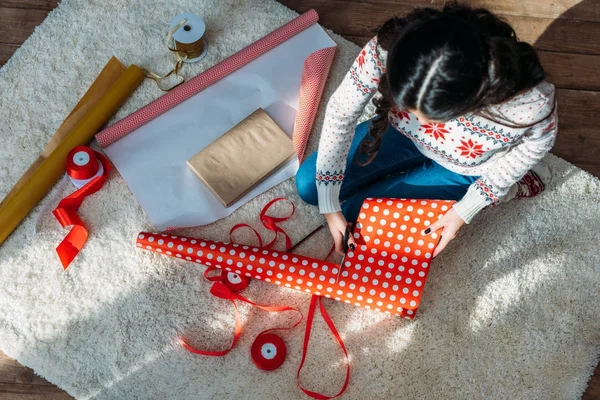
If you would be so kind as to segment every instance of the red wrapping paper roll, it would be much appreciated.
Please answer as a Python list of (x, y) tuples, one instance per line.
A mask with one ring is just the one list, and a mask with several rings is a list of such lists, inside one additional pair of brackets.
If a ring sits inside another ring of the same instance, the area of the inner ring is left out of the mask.
[(309, 293), (411, 319), (415, 316), (426, 281), (433, 252), (439, 240), (439, 235), (435, 233), (425, 235), (423, 231), (446, 212), (453, 201), (390, 199), (367, 199), (364, 203), (353, 234), (357, 243), (356, 251), (348, 253), (342, 266), (327, 261), (254, 247), (164, 234), (143, 232), (138, 235), (137, 246), (141, 248), (273, 283)]

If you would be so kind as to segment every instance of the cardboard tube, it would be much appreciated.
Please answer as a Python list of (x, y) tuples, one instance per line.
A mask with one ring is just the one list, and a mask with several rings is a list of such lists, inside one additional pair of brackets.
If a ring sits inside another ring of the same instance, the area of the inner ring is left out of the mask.
[(143, 71), (138, 66), (132, 65), (126, 70), (104, 95), (42, 163), (23, 186), (0, 208), (0, 245), (4, 241), (64, 173), (67, 155), (73, 147), (87, 144), (99, 130), (114, 114), (145, 78)]

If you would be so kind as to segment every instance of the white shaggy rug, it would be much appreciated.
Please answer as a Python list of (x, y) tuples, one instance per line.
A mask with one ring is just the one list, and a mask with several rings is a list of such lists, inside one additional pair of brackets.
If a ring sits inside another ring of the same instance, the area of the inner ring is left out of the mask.
[[(326, 304), (351, 353), (352, 374), (346, 399), (478, 398), (575, 399), (581, 395), (597, 361), (600, 341), (600, 236), (600, 181), (560, 159), (550, 156), (546, 159), (556, 178), (540, 198), (513, 202), (485, 212), (435, 261), (416, 321), (407, 321), (328, 300)], [(153, 229), (121, 178), (115, 171), (106, 186), (85, 202), (79, 213), (92, 230), (90, 240), (67, 272), (62, 271), (54, 249), (66, 233), (50, 215), (44, 216), (41, 233), (34, 237), (31, 215), (0, 248), (0, 349), (76, 397), (118, 399), (292, 399), (305, 397), (295, 385), (295, 372), (299, 362), (303, 327), (287, 335), (289, 356), (282, 369), (267, 374), (253, 366), (248, 347), (258, 332), (286, 319), (286, 315), (273, 315), (241, 307), (247, 327), (236, 349), (222, 359), (197, 356), (184, 351), (174, 338), (183, 331), (199, 345), (228, 346), (234, 317), (230, 303), (210, 297), (199, 266), (134, 249), (136, 232)], [(173, 62), (162, 46), (162, 36), (170, 17), (187, 10), (199, 13), (208, 23), (209, 54), (199, 65), (185, 66), (184, 73), (190, 77), (295, 17), (295, 13), (271, 0), (172, 0), (109, 0), (78, 1), (64, 0), (0, 72), (0, 197), (4, 195), (36, 156), (112, 54), (125, 61), (165, 72)], [(299, 207), (295, 217), (283, 225), (296, 241), (321, 222), (315, 208), (302, 205), (290, 180), (241, 208), (230, 218), (184, 233), (225, 241), (230, 226), (241, 221), (256, 225), (260, 208), (274, 196), (289, 196)], [(321, 320), (317, 318), (302, 382), (309, 388), (335, 394), (343, 378), (342, 356)], [(296, 305), (307, 311), (309, 296), (255, 280), (244, 294), (260, 303)], [(340, 47), (325, 97), (329, 96), (358, 52), (358, 47), (333, 34)], [(148, 81), (120, 111), (119, 119), (161, 94)], [(323, 257), (328, 250), (326, 232), (302, 248), (303, 253)], [(308, 151), (315, 149), (322, 118), (321, 112)]]

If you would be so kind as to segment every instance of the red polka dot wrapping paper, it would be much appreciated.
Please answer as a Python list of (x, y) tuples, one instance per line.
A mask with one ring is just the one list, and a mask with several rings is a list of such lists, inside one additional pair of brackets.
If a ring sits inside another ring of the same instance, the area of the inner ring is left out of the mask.
[(136, 243), (137, 247), (192, 262), (221, 269), (290, 288), (410, 319), (414, 318), (421, 299), (429, 271), (433, 252), (440, 238), (438, 233), (423, 234), (425, 229), (440, 218), (452, 205), (454, 201), (436, 200), (392, 199), (369, 199), (363, 203), (353, 234), (357, 245), (355, 251), (348, 252), (342, 265), (299, 255), (232, 243), (224, 243), (196, 238), (145, 232), (139, 234)]

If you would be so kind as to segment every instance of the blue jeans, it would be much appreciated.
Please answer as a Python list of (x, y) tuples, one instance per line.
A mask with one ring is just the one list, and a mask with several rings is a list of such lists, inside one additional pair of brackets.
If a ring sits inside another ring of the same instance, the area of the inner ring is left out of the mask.
[[(403, 135), (390, 125), (382, 140), (381, 148), (373, 161), (364, 167), (353, 161), (365, 162), (366, 156), (358, 151), (360, 143), (368, 134), (369, 121), (358, 125), (349, 152), (347, 165), (340, 193), (343, 214), (350, 223), (356, 221), (363, 201), (368, 197), (458, 200), (464, 196), (469, 187), (478, 177), (461, 175), (446, 169), (434, 161), (424, 156), (415, 146), (412, 141)], [(315, 180), (317, 152), (315, 152), (302, 163), (296, 177), (297, 190), (301, 198), (309, 204), (317, 205), (318, 201), (317, 189)]]

